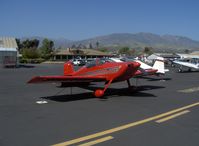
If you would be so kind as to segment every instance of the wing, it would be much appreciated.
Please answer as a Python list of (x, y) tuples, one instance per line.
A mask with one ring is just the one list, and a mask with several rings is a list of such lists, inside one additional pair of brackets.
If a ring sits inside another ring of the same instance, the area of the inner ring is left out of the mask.
[(191, 67), (191, 63), (187, 62), (177, 61), (173, 61), (173, 63), (187, 67)]
[(107, 81), (105, 77), (97, 76), (98, 77), (88, 76), (38, 76), (34, 77), (26, 83), (50, 83), (48, 82), (52, 83), (61, 82), (63, 83), (64, 82), (71, 83), (86, 82), (94, 82)]
[(144, 63), (139, 60), (135, 60), (136, 62), (140, 63), (140, 68), (144, 69), (144, 70), (148, 69), (152, 69), (152, 66), (150, 66)]
[(173, 61), (175, 63), (179, 65), (191, 68), (198, 69), (198, 66), (195, 64), (187, 62)]

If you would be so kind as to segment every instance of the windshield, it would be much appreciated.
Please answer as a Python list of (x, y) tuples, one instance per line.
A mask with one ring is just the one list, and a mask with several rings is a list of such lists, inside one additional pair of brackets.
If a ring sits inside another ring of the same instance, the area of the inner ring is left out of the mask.
[(114, 62), (109, 59), (103, 58), (98, 58), (92, 61), (88, 62), (87, 62), (85, 66), (88, 68), (96, 66), (101, 65), (107, 62)]
[(195, 58), (192, 58), (191, 61), (191, 63), (196, 64), (198, 64), (199, 63), (199, 59)]

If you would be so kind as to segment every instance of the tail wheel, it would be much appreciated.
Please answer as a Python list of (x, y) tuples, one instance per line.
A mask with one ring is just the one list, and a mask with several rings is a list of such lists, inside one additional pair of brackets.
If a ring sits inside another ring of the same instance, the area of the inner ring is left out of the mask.
[(104, 95), (104, 91), (100, 89), (97, 89), (94, 93), (95, 97), (99, 98), (103, 96)]

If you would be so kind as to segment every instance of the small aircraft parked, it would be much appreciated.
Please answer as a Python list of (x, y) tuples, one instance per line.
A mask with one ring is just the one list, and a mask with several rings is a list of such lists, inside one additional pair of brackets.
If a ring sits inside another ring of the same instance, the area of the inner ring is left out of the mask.
[(131, 87), (129, 79), (135, 76), (138, 69), (140, 65), (140, 63), (136, 62), (112, 62), (105, 59), (97, 59), (91, 62), (90, 62), (76, 71), (74, 71), (72, 62), (70, 61), (69, 61), (64, 64), (64, 75), (50, 76), (37, 76), (28, 81), (28, 83), (57, 83), (55, 82), (61, 83), (61, 87), (85, 87), (89, 86), (90, 83), (95, 82), (105, 82), (105, 85), (103, 89), (98, 89), (94, 91), (94, 95), (97, 97), (101, 97), (105, 94), (104, 93), (111, 83), (116, 82), (118, 82), (126, 80), (128, 84), (129, 88)]
[(177, 65), (178, 66), (179, 66), (178, 70), (179, 72), (183, 72), (185, 67), (186, 69), (187, 67), (188, 71), (197, 70), (199, 71), (199, 59), (197, 58), (190, 58), (188, 59), (187, 57), (186, 59), (173, 61), (173, 63)]
[[(159, 57), (158, 57), (153, 65), (154, 66), (151, 66), (141, 61), (136, 59), (137, 60), (131, 60), (139, 63), (140, 63), (140, 66), (137, 72), (136, 73), (137, 76), (155, 75), (166, 74), (164, 73), (170, 70), (166, 69), (165, 70), (164, 59), (165, 58)], [(120, 60), (119, 58), (109, 58), (112, 60), (116, 62), (120, 62), (131, 61), (127, 59), (125, 59)]]
[[(153, 66), (147, 65), (149, 64), (144, 63), (139, 60), (134, 60), (142, 65), (140, 65), (140, 68), (144, 70), (143, 71), (141, 70), (143, 73), (143, 75), (145, 71), (146, 72), (145, 75), (163, 75), (170, 70), (166, 69), (165, 68), (164, 58), (160, 57), (157, 57), (157, 58), (154, 63)], [(156, 73), (155, 71), (156, 69)]]

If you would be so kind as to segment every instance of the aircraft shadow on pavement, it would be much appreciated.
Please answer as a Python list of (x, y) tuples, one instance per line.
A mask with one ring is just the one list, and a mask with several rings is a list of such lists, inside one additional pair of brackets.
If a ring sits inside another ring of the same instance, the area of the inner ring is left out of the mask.
[[(107, 89), (103, 98), (102, 99), (114, 98), (117, 97), (126, 96), (142, 98), (151, 97), (157, 97), (154, 94), (148, 93), (143, 92), (143, 91), (164, 88), (163, 86), (155, 86), (148, 85), (144, 86), (140, 86), (135, 89), (123, 88), (120, 89), (110, 88)], [(67, 102), (80, 100), (84, 100), (88, 99), (95, 98), (92, 92), (88, 92), (84, 93), (73, 94), (61, 95), (57, 95), (45, 97), (40, 97), (40, 98), (48, 100), (50, 100), (58, 102)], [(87, 89), (92, 90), (99, 89), (99, 87), (87, 87), (89, 88), (84, 88)]]
[(166, 77), (162, 78), (158, 78), (148, 77), (139, 77), (138, 80), (139, 78), (143, 79), (147, 79), (147, 81), (163, 81), (161, 80), (168, 81), (173, 79), (170, 78), (164, 78)]
[(26, 64), (21, 64), (16, 67), (18, 68), (34, 68), (35, 66), (34, 65)]
[(7, 69), (20, 68), (34, 68), (36, 66), (31, 65), (19, 64), (21, 65), (13, 66), (9, 66), (3, 67)]
[(122, 96), (126, 96), (141, 97), (157, 97), (154, 94), (143, 92), (144, 91), (157, 89), (164, 88), (163, 86), (158, 86), (146, 85), (144, 86), (138, 86), (135, 88), (136, 87), (132, 87), (132, 89), (127, 88), (117, 89), (111, 88), (107, 89), (106, 94), (104, 95), (110, 96), (115, 95)]
[(89, 99), (94, 98), (94, 96), (91, 92), (87, 92), (85, 93), (73, 94), (59, 95), (50, 96), (44, 97), (40, 97), (40, 98), (48, 100), (50, 100), (58, 102), (67, 102), (81, 100)]

